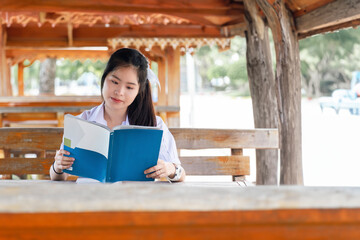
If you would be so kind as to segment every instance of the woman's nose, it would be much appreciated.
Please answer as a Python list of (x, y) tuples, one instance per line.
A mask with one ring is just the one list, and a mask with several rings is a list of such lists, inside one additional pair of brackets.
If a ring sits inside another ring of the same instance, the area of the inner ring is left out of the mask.
[(119, 88), (118, 86), (115, 90), (115, 94), (118, 95), (123, 95), (124, 93), (124, 88), (119, 86)]

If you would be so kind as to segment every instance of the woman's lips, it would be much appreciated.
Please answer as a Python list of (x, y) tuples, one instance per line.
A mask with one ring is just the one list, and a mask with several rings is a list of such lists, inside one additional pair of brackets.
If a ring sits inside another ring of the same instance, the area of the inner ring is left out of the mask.
[(120, 103), (125, 102), (121, 100), (116, 98), (111, 97), (112, 101), (114, 101), (116, 103)]

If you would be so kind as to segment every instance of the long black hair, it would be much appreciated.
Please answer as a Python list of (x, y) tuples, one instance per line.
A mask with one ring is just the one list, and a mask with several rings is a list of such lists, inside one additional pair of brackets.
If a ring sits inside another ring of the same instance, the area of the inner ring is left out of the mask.
[(101, 93), (103, 88), (105, 79), (109, 73), (118, 69), (122, 67), (134, 67), (137, 72), (139, 88), (139, 91), (134, 101), (129, 106), (127, 110), (130, 125), (153, 126), (157, 126), (156, 120), (155, 113), (153, 105), (150, 85), (148, 80), (147, 75), (148, 62), (144, 55), (138, 51), (134, 49), (126, 48), (122, 48), (113, 53), (110, 58), (107, 64), (101, 79)]

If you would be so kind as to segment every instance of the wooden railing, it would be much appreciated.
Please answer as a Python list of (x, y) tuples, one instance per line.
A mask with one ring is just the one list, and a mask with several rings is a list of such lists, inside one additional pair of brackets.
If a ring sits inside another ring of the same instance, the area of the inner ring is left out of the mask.
[[(191, 150), (200, 149), (230, 149), (231, 155), (227, 156), (180, 156), (180, 160), (188, 175), (231, 175), (235, 178), (250, 174), (250, 162), (249, 157), (243, 155), (243, 148), (258, 149), (274, 149), (278, 148), (278, 133), (277, 129), (256, 129), (252, 130), (212, 129), (172, 128), (170, 130), (176, 141), (178, 150), (185, 149)], [(0, 148), (3, 152), (2, 159), (0, 155), (0, 174), (4, 175), (13, 174), (17, 175), (30, 174), (48, 174), (50, 166), (54, 160), (55, 151), (59, 148), (62, 141), (63, 128), (0, 128)], [(26, 154), (34, 153), (36, 158), (26, 158)]]
[[(8, 127), (12, 125), (17, 126), (16, 124), (21, 124), (21, 126), (33, 126), (34, 125), (40, 127), (46, 126), (63, 127), (64, 114), (71, 113), (69, 114), (77, 115), (84, 111), (101, 104), (102, 100), (101, 96), (52, 96), (54, 97), (46, 96), (42, 97), (38, 96), (36, 97), (0, 97), (0, 127), (4, 126)], [(173, 115), (178, 116), (180, 111), (180, 106), (155, 106), (156, 114), (162, 117), (166, 123), (168, 117), (172, 117)], [(29, 122), (27, 121), (36, 121), (37, 122)], [(27, 120), (26, 125), (24, 124)]]

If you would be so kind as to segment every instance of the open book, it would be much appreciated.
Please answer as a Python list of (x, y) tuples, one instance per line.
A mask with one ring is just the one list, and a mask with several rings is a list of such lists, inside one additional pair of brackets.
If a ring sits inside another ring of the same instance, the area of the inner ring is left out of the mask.
[(145, 170), (156, 165), (158, 158), (162, 137), (163, 131), (156, 127), (128, 126), (122, 125), (114, 127), (111, 131), (107, 126), (92, 122), (67, 114), (64, 120), (64, 134), (63, 141), (65, 150), (72, 153), (68, 156), (76, 158), (71, 168), (64, 170), (64, 172), (74, 175), (95, 179), (101, 182), (132, 181), (153, 181), (154, 179), (146, 177), (144, 173)]

